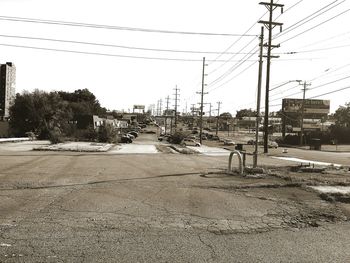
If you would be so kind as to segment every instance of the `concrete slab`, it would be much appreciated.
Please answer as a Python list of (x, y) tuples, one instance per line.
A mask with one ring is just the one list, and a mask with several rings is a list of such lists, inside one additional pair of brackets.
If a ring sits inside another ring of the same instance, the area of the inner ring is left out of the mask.
[(292, 157), (286, 157), (272, 156), (272, 158), (277, 159), (289, 161), (301, 163), (312, 164), (326, 166), (333, 166), (340, 167), (341, 165), (339, 164), (324, 162), (308, 160)]
[(109, 153), (114, 154), (154, 154), (159, 153), (155, 145), (151, 145), (145, 144), (146, 145), (140, 144), (121, 144), (123, 145), (119, 145), (110, 150)]
[(229, 156), (230, 152), (230, 151), (221, 148), (215, 147), (210, 147), (203, 145), (201, 147), (187, 146), (189, 148), (201, 154), (209, 156)]

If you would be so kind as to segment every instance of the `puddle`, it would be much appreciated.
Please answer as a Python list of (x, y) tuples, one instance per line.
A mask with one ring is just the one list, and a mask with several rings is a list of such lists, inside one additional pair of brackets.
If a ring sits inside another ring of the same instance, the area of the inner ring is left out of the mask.
[(343, 165), (337, 164), (324, 162), (314, 161), (303, 159), (291, 157), (273, 157), (271, 158), (295, 162), (311, 164), (326, 166), (333, 166), (340, 167)]
[(350, 187), (348, 186), (311, 186), (309, 187), (317, 191), (322, 193), (333, 194), (339, 193), (340, 194), (350, 194)]

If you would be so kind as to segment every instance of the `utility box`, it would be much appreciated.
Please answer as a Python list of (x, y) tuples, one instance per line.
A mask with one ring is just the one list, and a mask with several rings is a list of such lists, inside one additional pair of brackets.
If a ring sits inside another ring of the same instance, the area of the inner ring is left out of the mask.
[(310, 150), (321, 150), (321, 140), (317, 138), (312, 138), (310, 141)]

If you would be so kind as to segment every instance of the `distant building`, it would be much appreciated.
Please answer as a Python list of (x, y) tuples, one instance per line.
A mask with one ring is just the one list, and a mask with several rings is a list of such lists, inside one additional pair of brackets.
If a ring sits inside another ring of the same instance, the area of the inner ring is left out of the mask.
[(12, 62), (6, 62), (6, 64), (0, 64), (0, 120), (5, 120), (9, 118), (9, 110), (10, 106), (14, 103), (15, 95), (16, 72), (16, 68)]

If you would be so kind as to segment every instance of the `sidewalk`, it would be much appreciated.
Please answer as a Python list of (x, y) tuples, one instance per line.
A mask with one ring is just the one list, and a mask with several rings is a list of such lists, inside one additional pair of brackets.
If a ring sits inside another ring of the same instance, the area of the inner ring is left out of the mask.
[(0, 143), (13, 142), (29, 141), (30, 141), (30, 138), (26, 137), (21, 137), (17, 138), (0, 138)]

